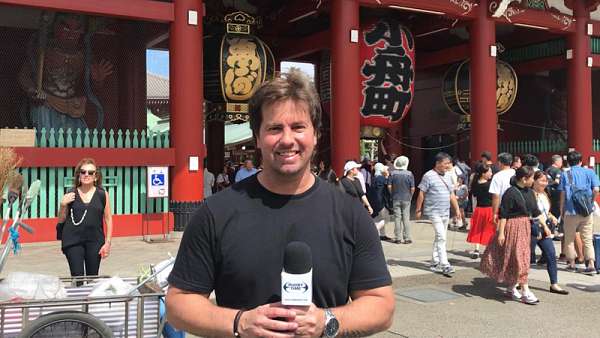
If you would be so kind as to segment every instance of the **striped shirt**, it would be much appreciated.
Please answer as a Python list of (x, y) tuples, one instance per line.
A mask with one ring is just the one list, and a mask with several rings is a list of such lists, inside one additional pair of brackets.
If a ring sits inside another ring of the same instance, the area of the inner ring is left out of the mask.
[(434, 170), (430, 170), (425, 173), (418, 187), (423, 192), (425, 196), (424, 206), (422, 211), (425, 216), (435, 216), (448, 217), (450, 209), (450, 198), (452, 186), (452, 183), (450, 175), (441, 175)]

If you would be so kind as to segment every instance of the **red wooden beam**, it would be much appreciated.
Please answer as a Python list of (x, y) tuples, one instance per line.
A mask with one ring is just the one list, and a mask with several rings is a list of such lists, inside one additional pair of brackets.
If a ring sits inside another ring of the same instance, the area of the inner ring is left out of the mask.
[(283, 60), (289, 60), (296, 59), (303, 56), (311, 54), (318, 51), (330, 48), (330, 37), (331, 35), (329, 30), (325, 31), (322, 31), (306, 37), (298, 39), (280, 39), (278, 45), (274, 47), (274, 52), (278, 59)]
[(417, 61), (416, 66), (417, 70), (421, 70), (424, 69), (442, 65), (451, 64), (465, 59), (470, 57), (470, 44), (464, 44), (456, 46), (433, 52), (425, 53), (422, 54), (417, 51), (415, 56)]
[(561, 69), (566, 67), (566, 60), (564, 56), (553, 56), (555, 57), (550, 57), (534, 60), (518, 63), (512, 65), (518, 75), (534, 74), (539, 72), (553, 70)]
[(56, 11), (73, 12), (95, 15), (111, 16), (116, 17), (138, 20), (165, 22), (172, 22), (174, 19), (174, 10), (173, 3), (145, 0), (79, 0), (75, 1), (71, 0), (0, 0), (0, 4), (4, 4), (33, 7)]
[[(502, 17), (494, 19), (498, 22), (517, 25), (518, 25), (561, 33), (570, 33), (575, 31), (575, 26), (573, 17), (569, 15), (560, 13), (553, 11), (543, 11), (519, 7), (519, 6), (512, 4), (507, 10)], [(499, 0), (495, 0), (497, 3)]]
[(158, 148), (154, 149), (126, 148), (49, 148), (27, 147), (16, 147), (14, 149), (17, 154), (23, 158), (20, 167), (74, 167), (83, 157), (90, 157), (95, 159), (99, 166), (175, 166), (175, 153), (174, 148)]
[(600, 68), (600, 55), (594, 54), (592, 56), (592, 67), (595, 68)]
[(421, 0), (360, 0), (361, 6), (370, 7), (386, 8), (402, 10), (409, 10), (419, 12), (435, 12), (444, 13), (439, 15), (449, 16), (455, 18), (470, 19), (474, 19), (474, 10), (478, 3), (474, 0), (462, 0), (458, 1), (446, 0), (429, 1)]

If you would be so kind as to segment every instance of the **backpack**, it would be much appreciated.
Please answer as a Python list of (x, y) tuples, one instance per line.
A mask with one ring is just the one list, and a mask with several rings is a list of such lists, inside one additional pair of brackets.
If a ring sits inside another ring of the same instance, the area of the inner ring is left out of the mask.
[(578, 187), (573, 184), (573, 179), (572, 172), (568, 171), (569, 184), (572, 192), (571, 196), (571, 200), (574, 206), (575, 211), (578, 215), (586, 217), (592, 214), (594, 206), (592, 199), (587, 193), (586, 189), (582, 189)]

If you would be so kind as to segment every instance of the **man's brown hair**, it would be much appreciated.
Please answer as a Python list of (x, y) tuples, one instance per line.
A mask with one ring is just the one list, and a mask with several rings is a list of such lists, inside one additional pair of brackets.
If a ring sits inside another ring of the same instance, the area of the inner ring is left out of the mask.
[(249, 101), (250, 126), (253, 132), (255, 138), (258, 136), (263, 117), (261, 112), (265, 106), (272, 104), (276, 102), (290, 99), (297, 103), (302, 102), (306, 104), (308, 108), (308, 112), (314, 129), (317, 136), (320, 136), (321, 120), (321, 108), (319, 96), (314, 86), (307, 76), (299, 71), (292, 70), (281, 77), (271, 80), (262, 84)]

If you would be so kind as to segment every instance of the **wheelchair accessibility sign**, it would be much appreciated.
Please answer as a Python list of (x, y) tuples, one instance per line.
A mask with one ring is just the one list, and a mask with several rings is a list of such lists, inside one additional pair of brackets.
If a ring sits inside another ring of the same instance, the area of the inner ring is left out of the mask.
[(147, 167), (147, 188), (148, 198), (154, 198), (169, 197), (169, 192), (168, 167)]

